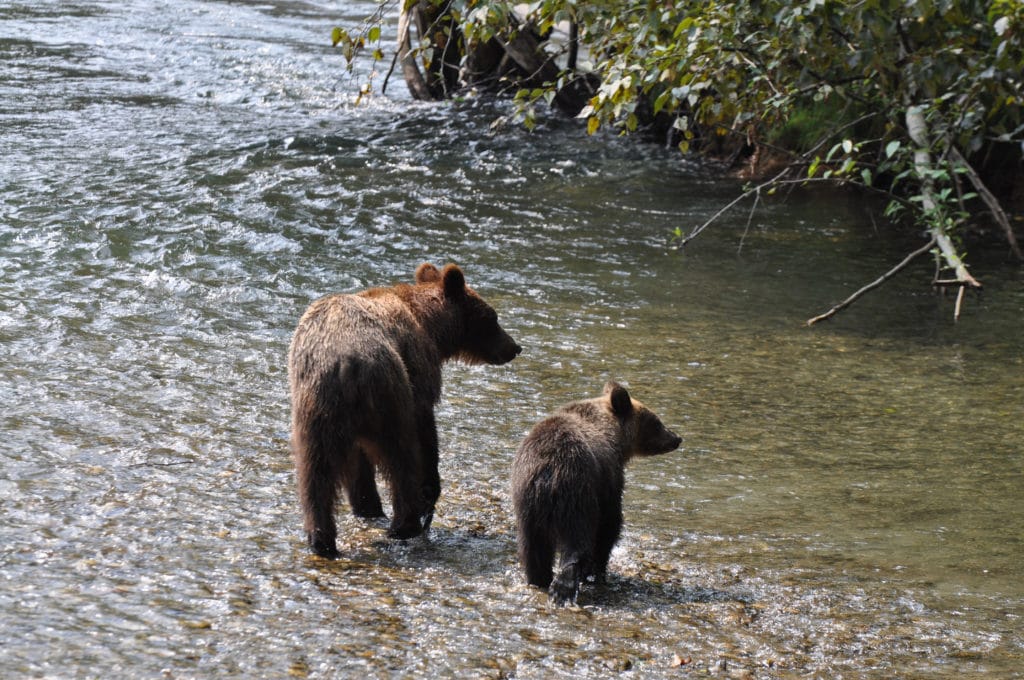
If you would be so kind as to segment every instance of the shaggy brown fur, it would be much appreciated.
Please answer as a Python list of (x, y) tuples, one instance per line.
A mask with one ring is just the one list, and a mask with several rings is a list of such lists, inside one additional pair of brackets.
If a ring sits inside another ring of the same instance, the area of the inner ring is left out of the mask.
[[(512, 467), (512, 493), (517, 526), (519, 558), (529, 584), (549, 589), (550, 598), (559, 605), (575, 602), (583, 578), (602, 578), (622, 526), (622, 499), (625, 465), (632, 457), (663, 454), (678, 448), (682, 439), (664, 426), (658, 417), (638, 401), (632, 400), (626, 389), (614, 382), (607, 383), (602, 397), (570, 403), (536, 425), (520, 445)], [(556, 553), (560, 556), (557, 577), (552, 569)]]
[(356, 516), (379, 517), (384, 515), (375, 481), (376, 470), (390, 483), (393, 510), (389, 536), (406, 539), (428, 530), (439, 493), (438, 442), (433, 410), (441, 395), (442, 363), (451, 359), (497, 365), (512, 361), (522, 350), (498, 324), (496, 312), (466, 284), (462, 271), (451, 263), (442, 271), (425, 262), (415, 271), (415, 285), (402, 284), (350, 294), (331, 294), (312, 303), (300, 320), (291, 343), (288, 361), (292, 406), (291, 443), (308, 544), (314, 553), (326, 557), (337, 557), (334, 512), (339, 485), (343, 486)]

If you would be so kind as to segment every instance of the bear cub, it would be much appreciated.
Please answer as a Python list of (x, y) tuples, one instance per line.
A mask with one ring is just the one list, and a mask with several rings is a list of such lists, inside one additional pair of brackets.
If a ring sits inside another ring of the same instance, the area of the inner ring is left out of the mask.
[[(601, 397), (570, 403), (537, 424), (520, 444), (512, 466), (512, 493), (518, 539), (518, 556), (529, 584), (549, 589), (550, 599), (557, 605), (575, 603), (581, 582), (587, 578), (603, 579), (611, 553), (619, 537), (623, 521), (622, 502), (625, 464), (633, 457), (663, 454), (679, 448), (682, 438), (665, 427), (660, 419), (615, 382), (608, 382)], [(559, 573), (552, 574), (556, 553), (559, 557)]]
[(377, 471), (389, 483), (392, 503), (391, 538), (410, 538), (428, 530), (439, 494), (438, 445), (434, 408), (441, 395), (442, 364), (449, 360), (498, 365), (512, 361), (522, 349), (500, 326), (494, 309), (466, 284), (462, 270), (452, 263), (439, 270), (428, 262), (417, 267), (414, 285), (401, 284), (354, 293), (329, 295), (313, 302), (302, 316), (290, 344), (288, 362), (292, 413), (291, 443), (307, 541), (312, 552), (327, 558), (338, 557), (334, 511), (340, 487), (344, 488), (355, 516), (384, 517), (375, 479)]

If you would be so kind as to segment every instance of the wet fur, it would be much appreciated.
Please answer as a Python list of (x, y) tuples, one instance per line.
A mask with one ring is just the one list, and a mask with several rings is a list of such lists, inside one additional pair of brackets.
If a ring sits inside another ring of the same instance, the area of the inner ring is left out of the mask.
[[(631, 399), (627, 391), (616, 383), (608, 383), (601, 398), (570, 403), (536, 425), (519, 447), (512, 467), (512, 495), (517, 527), (519, 560), (529, 584), (547, 589), (555, 604), (575, 602), (581, 582), (587, 578), (603, 579), (611, 553), (619, 538), (623, 521), (622, 504), (625, 465), (632, 457), (662, 454), (677, 448), (682, 440), (641, 403)], [(557, 574), (552, 570), (557, 556), (559, 569)]]
[(333, 294), (313, 302), (302, 316), (291, 342), (288, 361), (292, 409), (291, 444), (307, 540), (314, 553), (327, 557), (337, 557), (334, 511), (340, 488), (344, 488), (354, 514), (364, 517), (384, 516), (375, 480), (378, 471), (391, 488), (392, 514), (389, 536), (407, 539), (428, 529), (439, 494), (438, 443), (433, 409), (440, 398), (443, 362), (456, 359), (477, 363), (502, 364), (512, 360), (522, 349), (500, 328), (494, 310), (469, 288), (459, 267), (449, 264), (443, 271), (426, 262), (416, 270), (415, 285), (403, 284), (351, 294)]

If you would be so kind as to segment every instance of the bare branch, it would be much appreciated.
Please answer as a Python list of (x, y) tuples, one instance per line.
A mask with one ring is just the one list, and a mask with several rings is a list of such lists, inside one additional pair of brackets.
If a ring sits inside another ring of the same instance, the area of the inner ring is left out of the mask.
[(788, 166), (770, 180), (763, 183), (752, 189), (746, 191), (723, 207), (705, 222), (697, 227), (686, 237), (680, 241), (679, 248), (683, 247), (697, 236), (721, 216), (733, 207), (752, 194), (758, 195), (763, 188), (768, 187), (776, 183), (786, 174), (791, 170)]
[(979, 196), (990, 210), (997, 223), (1003, 228), (1009, 245), (1016, 258), (1020, 260), (1024, 259), (1022, 252), (1008, 218), (997, 199), (986, 186), (978, 174), (962, 155), (957, 148), (951, 145), (950, 151), (951, 158), (962, 166)]
[(919, 256), (928, 252), (936, 245), (936, 240), (934, 235), (925, 245), (909, 254), (901, 262), (874, 281), (866, 285), (841, 302), (822, 314), (809, 319), (806, 324), (810, 326), (829, 318), (850, 305), (865, 294), (881, 285), (907, 266), (913, 260)]

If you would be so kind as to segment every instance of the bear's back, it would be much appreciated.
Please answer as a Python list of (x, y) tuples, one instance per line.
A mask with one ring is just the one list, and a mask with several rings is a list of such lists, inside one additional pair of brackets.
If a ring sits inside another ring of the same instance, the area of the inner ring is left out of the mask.
[(513, 478), (518, 485), (536, 483), (541, 479), (555, 487), (572, 486), (596, 489), (610, 486), (613, 490), (621, 487), (623, 476), (623, 463), (617, 436), (617, 420), (595, 399), (568, 404), (537, 424), (522, 442), (513, 464)]

